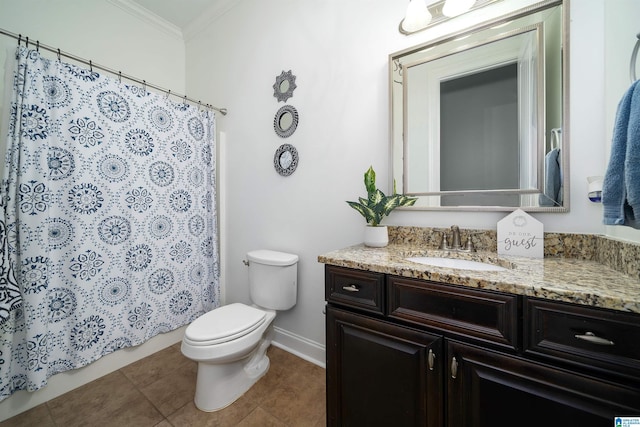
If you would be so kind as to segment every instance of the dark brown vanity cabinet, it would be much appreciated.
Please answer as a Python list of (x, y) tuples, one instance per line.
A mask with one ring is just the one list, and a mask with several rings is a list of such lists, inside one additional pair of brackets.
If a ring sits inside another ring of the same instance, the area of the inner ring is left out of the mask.
[(447, 360), (449, 364), (446, 384), (447, 400), (447, 426), (483, 427), (488, 426), (516, 426), (523, 427), (556, 426), (614, 426), (614, 417), (628, 415), (637, 416), (640, 412), (640, 391), (636, 389), (524, 359), (453, 341), (447, 341)]
[(411, 426), (442, 425), (442, 406), (443, 402), (442, 387), (443, 370), (441, 361), (435, 359), (437, 355), (442, 355), (443, 339), (436, 335), (408, 328), (400, 327), (389, 323), (335, 308), (330, 306), (327, 310), (327, 341), (331, 347), (327, 354), (327, 390), (328, 426)]
[[(446, 426), (450, 427), (495, 426), (611, 426), (615, 416), (640, 416), (640, 316), (489, 291), (326, 265), (327, 330), (327, 421), (329, 426)], [(609, 338), (615, 345), (602, 343)]]

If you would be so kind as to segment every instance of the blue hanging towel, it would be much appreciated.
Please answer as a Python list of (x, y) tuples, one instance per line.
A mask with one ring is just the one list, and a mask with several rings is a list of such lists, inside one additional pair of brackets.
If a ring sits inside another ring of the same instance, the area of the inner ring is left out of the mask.
[(625, 225), (640, 229), (640, 79), (632, 84), (619, 103), (613, 132), (610, 161), (604, 178), (602, 198), (604, 209), (604, 224), (611, 225)]
[(562, 202), (561, 181), (560, 152), (560, 148), (555, 148), (545, 155), (545, 169), (544, 194), (539, 194), (539, 206), (561, 206)]

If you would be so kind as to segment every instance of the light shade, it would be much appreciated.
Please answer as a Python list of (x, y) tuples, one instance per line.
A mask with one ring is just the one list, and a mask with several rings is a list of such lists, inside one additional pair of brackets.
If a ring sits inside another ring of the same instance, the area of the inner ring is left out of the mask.
[(405, 17), (401, 25), (403, 30), (407, 32), (414, 32), (424, 28), (428, 25), (432, 17), (426, 5), (425, 0), (410, 0), (409, 4), (406, 11)]
[(468, 11), (474, 4), (476, 0), (446, 0), (442, 12), (444, 16), (449, 17), (454, 17), (464, 13)]

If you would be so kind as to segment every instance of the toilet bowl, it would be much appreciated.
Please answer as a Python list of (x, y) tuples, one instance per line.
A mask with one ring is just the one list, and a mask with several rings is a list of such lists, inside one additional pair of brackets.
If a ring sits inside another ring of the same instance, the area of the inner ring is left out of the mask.
[[(209, 412), (221, 409), (229, 405), (243, 394), (260, 378), (266, 373), (269, 367), (269, 360), (265, 353), (271, 342), (270, 331), (272, 322), (276, 315), (275, 311), (261, 309), (239, 303), (235, 303), (215, 309), (198, 318), (186, 329), (181, 348), (182, 353), (187, 357), (199, 363), (196, 384), (195, 405), (201, 410)], [(226, 330), (221, 325), (229, 324), (230, 328)]]
[(248, 253), (250, 295), (254, 304), (250, 305), (235, 303), (220, 307), (202, 315), (188, 326), (182, 341), (181, 350), (184, 355), (198, 363), (196, 390), (194, 401), (197, 408), (209, 412), (220, 410), (232, 403), (240, 397), (268, 371), (269, 361), (266, 352), (271, 343), (272, 323), (276, 316), (276, 309), (281, 310), (289, 309), (295, 305), (297, 292), (297, 256), (274, 251), (262, 250)]

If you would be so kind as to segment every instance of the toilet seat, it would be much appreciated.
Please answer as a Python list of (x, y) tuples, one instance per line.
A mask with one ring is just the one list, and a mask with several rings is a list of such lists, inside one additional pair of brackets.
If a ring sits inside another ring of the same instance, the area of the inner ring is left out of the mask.
[(208, 346), (231, 341), (247, 334), (260, 327), (266, 320), (266, 312), (257, 308), (238, 303), (234, 303), (213, 310), (203, 315), (198, 318), (188, 326), (185, 332), (185, 339), (190, 345), (197, 346)]

